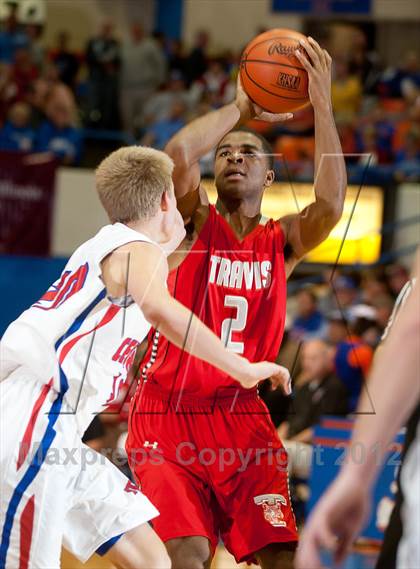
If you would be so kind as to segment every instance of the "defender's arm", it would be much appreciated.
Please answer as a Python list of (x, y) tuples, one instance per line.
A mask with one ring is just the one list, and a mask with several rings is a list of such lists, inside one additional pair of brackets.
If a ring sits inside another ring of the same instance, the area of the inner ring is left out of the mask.
[[(118, 280), (124, 275), (128, 274), (127, 290), (141, 309), (149, 322), (178, 347), (213, 365), (239, 381), (243, 386), (248, 388), (254, 386), (263, 379), (271, 376), (274, 385), (282, 385), (285, 391), (289, 394), (289, 375), (286, 369), (273, 363), (267, 362), (252, 364), (245, 358), (227, 351), (219, 338), (209, 329), (189, 310), (170, 295), (165, 284), (168, 271), (168, 267), (165, 254), (154, 245), (136, 242), (123, 247), (123, 255), (116, 256), (116, 262), (120, 264), (120, 268), (115, 272), (121, 275)], [(128, 261), (130, 265), (128, 272), (126, 266)]]

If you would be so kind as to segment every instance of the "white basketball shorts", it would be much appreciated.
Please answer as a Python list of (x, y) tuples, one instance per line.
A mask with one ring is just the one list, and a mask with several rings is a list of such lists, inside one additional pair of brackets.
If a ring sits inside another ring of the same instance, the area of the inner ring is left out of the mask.
[(77, 432), (74, 413), (49, 385), (44, 385), (19, 368), (0, 383), (0, 569), (59, 568), (62, 544), (84, 562), (104, 543), (156, 517), (159, 513), (146, 497), (109, 461), (82, 443)]

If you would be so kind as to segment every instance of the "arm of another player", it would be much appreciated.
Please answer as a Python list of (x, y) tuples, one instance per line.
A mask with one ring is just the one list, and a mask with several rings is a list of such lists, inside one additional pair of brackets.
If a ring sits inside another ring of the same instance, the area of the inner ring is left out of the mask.
[(315, 40), (308, 37), (308, 41), (300, 42), (307, 55), (300, 50), (296, 51), (296, 56), (309, 75), (309, 96), (314, 109), (315, 127), (315, 179), (314, 183), (315, 201), (305, 208), (298, 214), (285, 217), (280, 220), (284, 229), (287, 241), (291, 245), (292, 253), (289, 263), (291, 267), (309, 251), (325, 240), (342, 215), (347, 183), (346, 169), (340, 142), (334, 120), (331, 101), (331, 58), (327, 52), (321, 48)]
[[(305, 530), (298, 551), (296, 565), (297, 569), (305, 569), (309, 567), (321, 567), (319, 554), (321, 549), (326, 548), (334, 551), (336, 562), (340, 563), (344, 558), (361, 528), (368, 513), (371, 489), (388, 448), (395, 435), (419, 400), (420, 394), (420, 387), (418, 379), (418, 347), (420, 343), (420, 298), (419, 294), (420, 258), (418, 253), (415, 263), (416, 282), (408, 299), (402, 308), (381, 352), (375, 362), (369, 382), (369, 396), (375, 410), (374, 414), (360, 414), (355, 423), (352, 439), (346, 457), (345, 463), (339, 475), (318, 504), (311, 516)], [(365, 409), (369, 403), (368, 395), (364, 392), (359, 405), (359, 409)]]
[[(168, 267), (165, 254), (154, 245), (142, 243), (132, 243), (124, 247), (125, 259), (129, 258), (129, 264), (127, 290), (142, 310), (147, 320), (173, 343), (178, 347), (207, 362), (217, 367), (241, 383), (244, 388), (251, 388), (267, 377), (271, 377), (272, 383), (277, 386), (282, 386), (286, 394), (290, 394), (290, 375), (287, 369), (270, 362), (263, 362), (252, 364), (245, 358), (226, 350), (221, 340), (190, 311), (170, 295), (166, 286)], [(126, 269), (121, 266), (120, 275), (127, 274)], [(124, 257), (119, 257), (124, 263)]]
[(236, 126), (245, 123), (255, 116), (269, 122), (278, 122), (292, 118), (292, 113), (280, 114), (271, 114), (252, 104), (243, 90), (238, 76), (236, 100), (233, 102), (194, 120), (183, 128), (170, 140), (165, 148), (165, 152), (173, 159), (175, 166), (173, 174), (174, 185), (179, 209), (184, 218), (191, 217), (201, 202), (199, 193), (200, 181), (200, 173), (199, 160), (215, 147), (226, 134)]

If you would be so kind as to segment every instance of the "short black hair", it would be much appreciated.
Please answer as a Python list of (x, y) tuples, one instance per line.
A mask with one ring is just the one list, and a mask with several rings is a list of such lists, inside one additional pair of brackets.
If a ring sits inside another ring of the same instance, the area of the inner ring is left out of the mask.
[[(271, 145), (266, 138), (256, 131), (249, 127), (241, 126), (242, 127), (237, 127), (228, 132), (225, 136), (231, 132), (240, 132), (249, 133), (253, 135), (261, 141), (263, 150), (263, 153), (267, 156), (268, 164), (270, 170), (274, 169), (274, 160), (273, 149)], [(216, 148), (216, 153), (220, 143), (220, 141)]]

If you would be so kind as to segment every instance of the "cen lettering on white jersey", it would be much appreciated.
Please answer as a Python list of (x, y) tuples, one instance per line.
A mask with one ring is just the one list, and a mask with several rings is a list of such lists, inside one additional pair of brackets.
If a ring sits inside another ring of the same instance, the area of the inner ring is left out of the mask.
[(211, 265), (209, 277), (209, 283), (228, 288), (241, 290), (245, 284), (246, 290), (260, 290), (264, 288), (269, 288), (271, 281), (271, 261), (267, 260), (263, 261), (245, 261), (233, 260), (212, 254), (210, 259)]
[(52, 382), (53, 388), (62, 395), (75, 414), (78, 430), (82, 436), (95, 414), (104, 410), (104, 405), (111, 402), (117, 395), (119, 386), (125, 381), (137, 347), (151, 329), (139, 307), (128, 297), (113, 299), (107, 296), (101, 273), (101, 262), (111, 252), (127, 243), (137, 241), (153, 243), (149, 238), (120, 223), (104, 227), (91, 239), (80, 246), (70, 258), (62, 274), (39, 300), (9, 325), (0, 343), (0, 381), (7, 378), (19, 366), (42, 383)]

